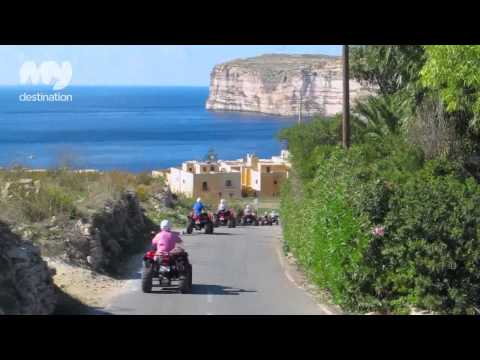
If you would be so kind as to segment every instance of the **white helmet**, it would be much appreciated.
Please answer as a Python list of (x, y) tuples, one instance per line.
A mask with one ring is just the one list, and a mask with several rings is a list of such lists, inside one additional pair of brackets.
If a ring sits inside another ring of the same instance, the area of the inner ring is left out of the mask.
[(220, 202), (222, 204), (226, 203), (225, 202), (225, 199), (221, 199)]
[(249, 205), (248, 203), (246, 206), (246, 209), (250, 209), (251, 207), (250, 203)]
[(199, 196), (196, 201), (197, 202), (201, 202), (201, 198)]
[(160, 225), (161, 230), (170, 230), (170, 224), (169, 220), (166, 219), (162, 221)]

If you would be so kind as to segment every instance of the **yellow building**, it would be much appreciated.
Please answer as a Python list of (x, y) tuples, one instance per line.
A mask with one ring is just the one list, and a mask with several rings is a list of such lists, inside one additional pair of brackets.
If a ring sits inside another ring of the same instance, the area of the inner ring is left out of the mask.
[[(173, 193), (181, 193), (189, 197), (200, 197), (207, 199), (216, 200), (222, 198), (239, 198), (241, 195), (240, 172), (221, 172), (218, 163), (208, 162), (187, 161), (183, 163), (181, 168), (171, 167), (169, 173), (165, 174), (167, 184)], [(159, 173), (156, 174), (152, 173), (153, 177)]]
[(168, 171), (152, 171), (153, 177), (164, 176), (168, 185), (173, 193), (181, 193), (191, 197), (201, 197), (207, 199), (216, 200), (220, 198), (239, 198), (246, 195), (251, 195), (259, 197), (275, 197), (279, 195), (281, 184), (287, 178), (290, 167), (287, 151), (282, 151), (281, 156), (275, 156), (270, 159), (260, 159), (254, 155), (247, 154), (246, 159), (230, 160), (221, 160), (214, 162), (185, 161), (180, 168), (173, 167)]
[(249, 194), (260, 197), (275, 197), (279, 195), (281, 184), (288, 176), (289, 170), (291, 166), (289, 162), (289, 151), (283, 150), (279, 156), (274, 156), (270, 159), (261, 159), (254, 155), (247, 154), (246, 159), (241, 159), (234, 161), (225, 161), (220, 163), (220, 167), (226, 169), (226, 171), (233, 170), (240, 171), (241, 175), (241, 179), (242, 193), (246, 195)]

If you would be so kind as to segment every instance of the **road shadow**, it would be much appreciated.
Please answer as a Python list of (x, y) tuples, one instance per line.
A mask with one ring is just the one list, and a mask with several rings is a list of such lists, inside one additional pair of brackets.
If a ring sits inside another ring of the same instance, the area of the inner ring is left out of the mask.
[[(239, 295), (242, 293), (247, 293), (258, 292), (255, 290), (250, 290), (235, 288), (228, 287), (219, 285), (201, 284), (192, 284), (192, 291), (186, 294), (195, 295)], [(153, 286), (151, 294), (179, 294), (178, 288), (177, 286), (165, 287)]]
[(61, 289), (56, 286), (57, 296), (57, 304), (55, 310), (52, 315), (113, 315), (102, 308), (89, 306), (78, 299), (65, 292)]
[(151, 292), (153, 294), (178, 294), (179, 292), (178, 287), (165, 288), (155, 287), (154, 287)]
[(192, 290), (191, 294), (196, 295), (238, 295), (242, 293), (247, 293), (258, 292), (255, 290), (249, 290), (229, 287), (225, 286), (209, 284), (192, 284)]
[(215, 231), (211, 234), (200, 233), (186, 234), (181, 236), (193, 237), (209, 235), (214, 235), (212, 236), (219, 235), (237, 236), (238, 236), (238, 234), (234, 234), (227, 232), (219, 232)]

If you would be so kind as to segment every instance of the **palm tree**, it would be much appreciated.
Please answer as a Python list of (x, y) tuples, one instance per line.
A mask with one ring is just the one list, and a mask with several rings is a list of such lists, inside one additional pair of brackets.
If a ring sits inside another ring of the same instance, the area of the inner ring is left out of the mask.
[(395, 134), (399, 132), (402, 124), (408, 120), (412, 115), (413, 109), (410, 98), (401, 96), (398, 94), (393, 95), (388, 95), (370, 96), (363, 101), (358, 102), (353, 109), (353, 115), (352, 119), (355, 126), (365, 134), (376, 136), (384, 136), (388, 134)]

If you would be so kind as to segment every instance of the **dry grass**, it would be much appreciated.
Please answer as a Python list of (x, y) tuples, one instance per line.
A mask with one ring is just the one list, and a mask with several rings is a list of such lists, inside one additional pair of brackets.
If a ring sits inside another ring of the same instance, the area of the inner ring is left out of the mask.
[(20, 169), (0, 170), (0, 217), (10, 222), (36, 223), (53, 217), (80, 218), (103, 207), (107, 201), (118, 199), (122, 193), (128, 190), (137, 192), (141, 201), (145, 201), (151, 193), (162, 191), (164, 184), (161, 179), (154, 179), (148, 174), (135, 174), (117, 171), (101, 173), (80, 173), (65, 169), (60, 169), (41, 172), (34, 172)]

